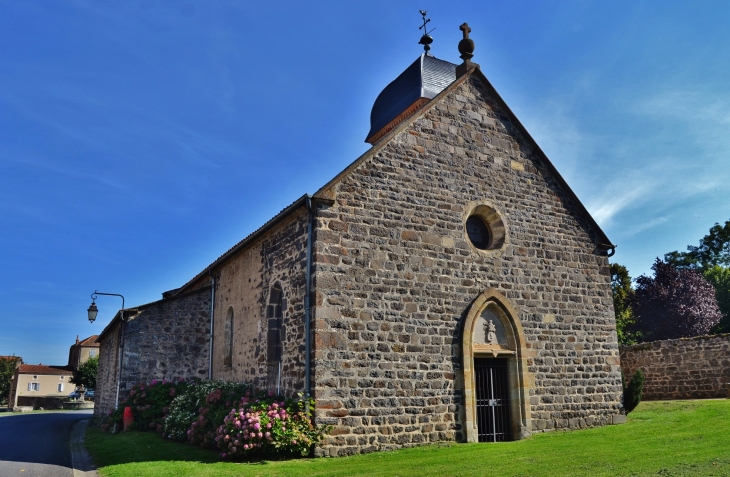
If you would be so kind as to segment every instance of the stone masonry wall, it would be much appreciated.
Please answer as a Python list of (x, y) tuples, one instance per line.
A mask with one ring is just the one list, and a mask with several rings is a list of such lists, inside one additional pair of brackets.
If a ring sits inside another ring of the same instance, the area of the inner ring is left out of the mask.
[[(120, 401), (125, 398), (128, 392), (134, 384), (158, 379), (191, 378), (207, 378), (208, 373), (210, 306), (211, 291), (209, 287), (199, 289), (192, 292), (125, 311), (128, 320), (125, 324), (122, 375), (120, 386)], [(118, 369), (119, 326), (116, 322), (109, 331), (102, 336), (94, 414), (95, 418), (105, 418), (116, 406), (116, 385)]]
[[(277, 282), (283, 289), (283, 340), (280, 384), (282, 392), (290, 395), (304, 389), (304, 312), (307, 209), (302, 208), (276, 226), (263, 237), (228, 260), (215, 273), (216, 277), (213, 375), (215, 379), (233, 380), (251, 383), (260, 388), (275, 390), (279, 381), (279, 363), (267, 359), (267, 337), (268, 323), (266, 313), (272, 289)], [(225, 321), (230, 309), (233, 315), (233, 350), (230, 364), (225, 363)]]
[(664, 400), (718, 398), (728, 397), (727, 383), (730, 383), (730, 334), (660, 341), (620, 347), (621, 367), (628, 380), (638, 368), (646, 375), (642, 400)]
[(118, 368), (118, 363), (119, 325), (117, 321), (100, 339), (100, 347), (98, 368), (97, 375), (97, 386), (95, 392), (94, 419), (100, 419), (106, 417), (109, 413), (115, 409), (116, 389), (116, 383)]
[[(460, 340), (466, 310), (481, 291), (493, 287), (508, 298), (518, 313), (531, 355), (528, 360), (530, 431), (608, 424), (622, 410), (619, 360), (607, 257), (595, 255), (593, 234), (578, 209), (545, 166), (536, 147), (521, 135), (490, 86), (473, 74), (441, 98), (434, 99), (424, 114), (409, 124), (319, 194), (336, 200), (334, 207), (317, 212), (315, 252), (315, 389), (317, 422), (335, 426), (326, 443), (316, 451), (320, 455), (344, 455), (445, 440), (464, 440), (463, 360)], [(483, 203), (498, 210), (507, 228), (507, 242), (501, 250), (485, 252), (475, 249), (466, 237), (464, 223), (471, 209)]]
[(205, 379), (208, 375), (211, 292), (210, 288), (203, 288), (193, 292), (156, 302), (138, 308), (139, 312), (126, 323), (125, 329), (120, 400), (124, 397), (134, 384), (148, 382), (154, 379), (197, 378)]

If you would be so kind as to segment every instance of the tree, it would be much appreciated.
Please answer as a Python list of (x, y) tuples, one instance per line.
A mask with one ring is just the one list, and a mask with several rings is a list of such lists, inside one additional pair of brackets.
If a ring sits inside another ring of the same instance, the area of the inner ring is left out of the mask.
[(657, 258), (653, 266), (654, 278), (643, 275), (636, 279), (637, 286), (631, 304), (636, 321), (634, 330), (640, 332), (644, 341), (672, 339), (708, 334), (712, 328), (720, 322), (722, 315), (718, 307), (714, 288), (699, 272), (689, 269), (680, 269)]
[(20, 357), (10, 356), (2, 356), (0, 359), (0, 404), (6, 403), (10, 392), (10, 384), (18, 365), (22, 364), (22, 360)]
[(82, 363), (77, 369), (73, 371), (73, 375), (70, 381), (78, 386), (82, 386), (88, 389), (96, 389), (96, 383), (98, 364), (98, 357), (94, 356)]
[(625, 381), (625, 377), (622, 370), (623, 401), (626, 415), (636, 408), (640, 402), (642, 397), (645, 376), (641, 370), (638, 368), (627, 385)]
[(723, 317), (720, 322), (712, 330), (713, 333), (730, 333), (730, 268), (716, 265), (705, 270), (703, 273), (704, 278), (714, 286), (715, 290), (715, 294), (718, 305)]
[(701, 239), (699, 246), (687, 246), (687, 252), (680, 252), (676, 251), (665, 254), (665, 261), (679, 268), (686, 268), (695, 269), (703, 271), (716, 265), (730, 267), (730, 219), (722, 226), (718, 223), (711, 227), (708, 235)]
[(634, 294), (630, 276), (626, 267), (616, 263), (610, 264), (611, 281), (618, 339), (619, 344), (631, 344), (636, 343), (637, 337), (635, 332), (630, 331), (632, 326), (635, 322), (633, 312), (630, 306), (630, 301)]

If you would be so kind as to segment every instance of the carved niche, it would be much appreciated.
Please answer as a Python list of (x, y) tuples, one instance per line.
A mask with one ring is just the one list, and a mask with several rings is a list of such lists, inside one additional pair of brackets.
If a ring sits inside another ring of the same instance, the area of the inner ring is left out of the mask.
[(491, 351), (494, 355), (501, 351), (506, 352), (514, 350), (514, 346), (507, 334), (503, 323), (499, 316), (491, 307), (487, 307), (478, 318), (474, 328), (472, 337), (474, 350)]

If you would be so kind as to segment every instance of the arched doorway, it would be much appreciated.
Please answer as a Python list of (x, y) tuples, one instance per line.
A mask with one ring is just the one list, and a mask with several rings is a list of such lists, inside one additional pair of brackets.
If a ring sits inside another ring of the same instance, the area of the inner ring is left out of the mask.
[(527, 352), (524, 334), (516, 312), (505, 296), (491, 288), (481, 293), (469, 308), (463, 332), (462, 341), (465, 396), (465, 429), (467, 442), (491, 442), (524, 438), (531, 434), (530, 408), (528, 398), (531, 379), (527, 372)]

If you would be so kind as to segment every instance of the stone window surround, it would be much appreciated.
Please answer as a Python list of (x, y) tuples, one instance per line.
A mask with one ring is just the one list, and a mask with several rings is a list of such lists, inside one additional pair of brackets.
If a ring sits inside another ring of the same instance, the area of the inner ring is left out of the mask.
[(232, 368), (234, 336), (234, 311), (232, 306), (229, 306), (226, 313), (226, 318), (224, 324), (224, 341), (223, 366), (227, 368)]
[(269, 364), (280, 363), (283, 355), (283, 344), (285, 333), (283, 323), (283, 318), (285, 303), (283, 288), (279, 282), (276, 282), (271, 288), (269, 299), (266, 309), (267, 337), (266, 360)]
[[(476, 413), (476, 386), (474, 372), (474, 357), (502, 357), (509, 360), (508, 368), (509, 378), (511, 419), (513, 439), (522, 439), (530, 436), (532, 427), (529, 399), (529, 383), (533, 381), (527, 370), (527, 356), (529, 352), (526, 346), (525, 336), (516, 311), (507, 298), (494, 288), (489, 288), (480, 294), (474, 301), (468, 310), (462, 337), (463, 376), (465, 403), (465, 429), (467, 442), (478, 442), (478, 435)], [(510, 344), (509, 349), (488, 348), (484, 346), (475, 345), (473, 341), (474, 328), (482, 313), (489, 307), (502, 322)]]
[[(489, 201), (482, 200), (480, 201), (471, 201), (466, 204), (462, 214), (463, 232), (464, 238), (471, 250), (478, 254), (490, 256), (491, 255), (500, 254), (510, 242), (509, 237), (508, 228), (503, 219), (504, 215)], [(489, 231), (490, 237), (490, 241), (489, 246), (485, 249), (477, 248), (472, 242), (468, 235), (466, 227), (466, 221), (473, 216), (477, 216), (484, 222)]]

